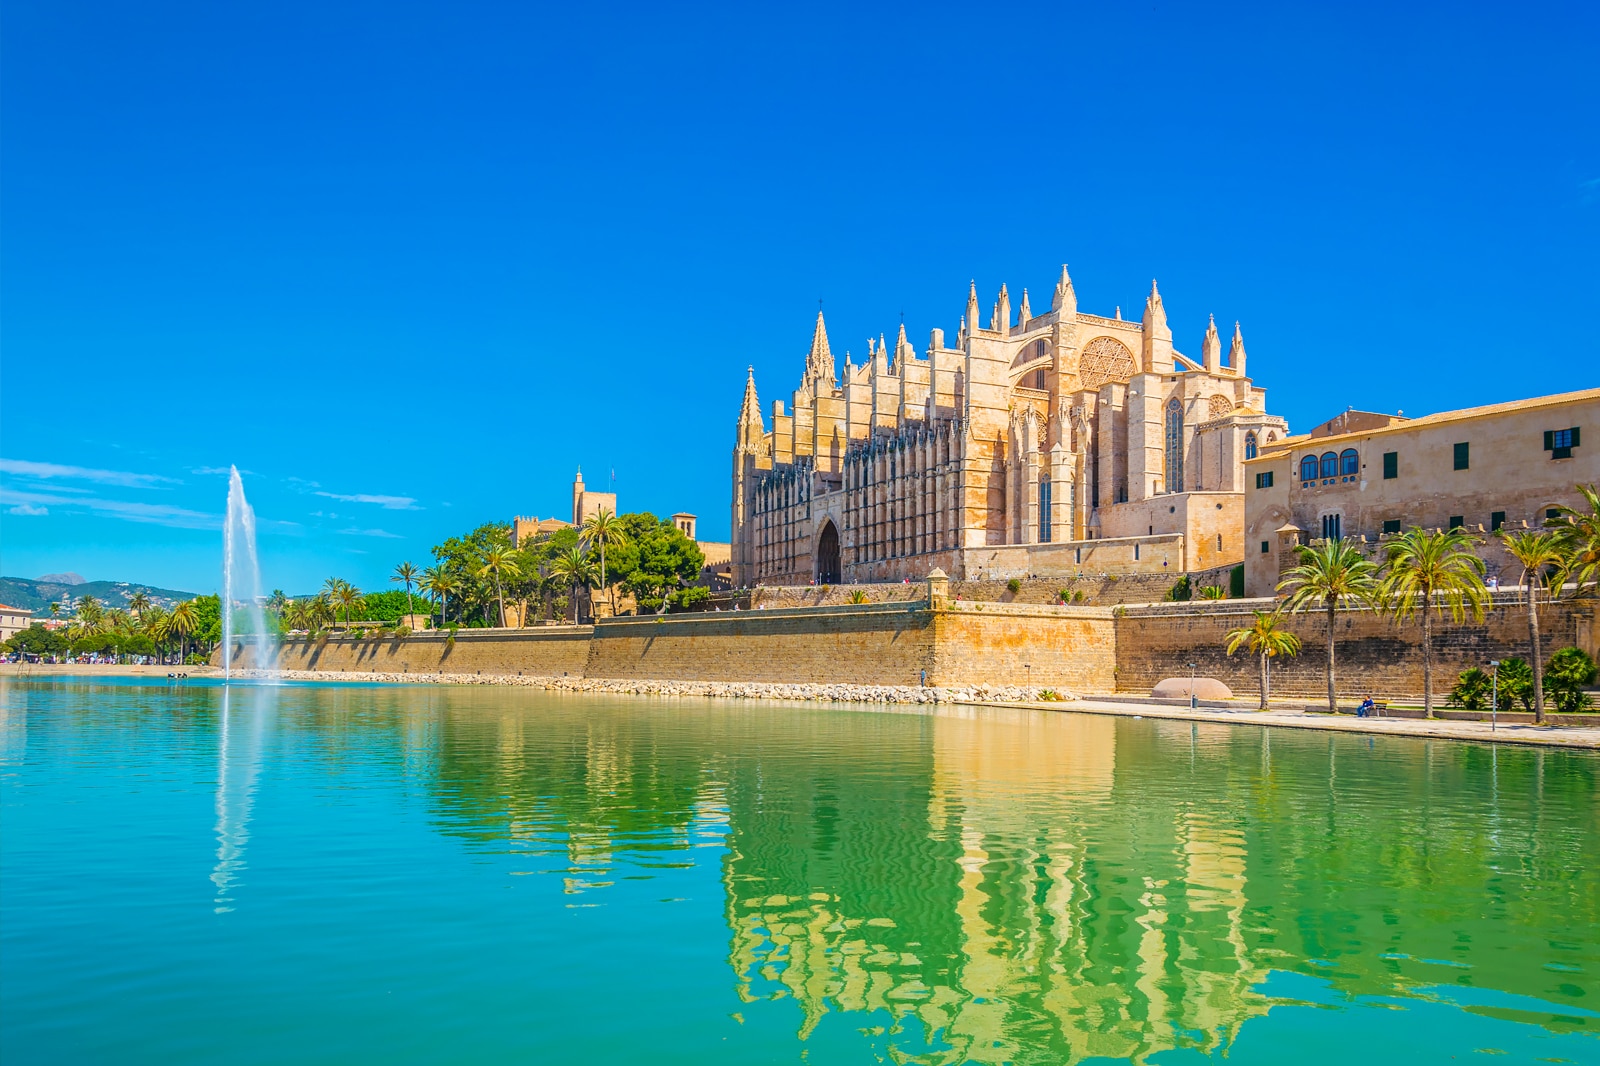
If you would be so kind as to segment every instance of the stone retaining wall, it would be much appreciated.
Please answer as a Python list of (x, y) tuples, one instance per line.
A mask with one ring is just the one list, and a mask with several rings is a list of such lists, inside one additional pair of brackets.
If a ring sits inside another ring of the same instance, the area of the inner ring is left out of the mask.
[[(952, 582), (950, 599), (931, 611), (927, 600), (615, 619), (590, 627), (561, 626), (521, 630), (461, 630), (452, 642), (442, 633), (420, 633), (403, 638), (298, 640), (282, 646), (275, 665), (281, 669), (574, 677), (671, 681), (920, 686), (925, 670), (930, 686), (1027, 685), (1077, 692), (1148, 694), (1162, 678), (1186, 676), (1193, 661), (1198, 675), (1221, 679), (1241, 698), (1257, 693), (1257, 662), (1247, 654), (1225, 655), (1226, 632), (1249, 623), (1251, 610), (1274, 602), (1242, 600), (1107, 607), (954, 600), (961, 584)], [(1336, 623), (1340, 692), (1346, 696), (1402, 697), (1419, 695), (1423, 681), (1418, 624), (1399, 625), (1368, 610), (1340, 611)], [(1526, 608), (1501, 597), (1482, 624), (1437, 626), (1435, 647), (1436, 693), (1441, 701), (1460, 670), (1526, 653)], [(1287, 626), (1305, 642), (1300, 656), (1273, 664), (1274, 696), (1315, 698), (1324, 693), (1325, 616), (1310, 613), (1288, 617)], [(1541, 609), (1546, 655), (1571, 644), (1596, 654), (1597, 605), (1564, 602)], [(248, 648), (236, 660), (241, 667), (255, 666)]]
[[(1259, 692), (1258, 662), (1244, 651), (1230, 657), (1225, 653), (1226, 633), (1250, 623), (1252, 609), (1271, 609), (1275, 601), (1267, 599), (1121, 607), (1117, 624), (1117, 692), (1148, 693), (1162, 678), (1188, 675), (1188, 662), (1197, 663), (1195, 674), (1222, 679), (1240, 697)], [(1399, 625), (1372, 610), (1339, 610), (1335, 622), (1336, 686), (1341, 695), (1420, 696), (1423, 686), (1420, 621)], [(1481, 624), (1454, 625), (1435, 618), (1434, 641), (1435, 697), (1441, 703), (1461, 671), (1493, 660), (1528, 656), (1527, 608), (1502, 595)], [(1272, 664), (1272, 695), (1326, 698), (1326, 616), (1323, 611), (1286, 616), (1286, 627), (1303, 640), (1299, 656)], [(1595, 655), (1595, 604), (1568, 602), (1540, 607), (1542, 645), (1546, 657), (1559, 648), (1576, 645)]]
[[(332, 671), (362, 671), (396, 673), (513, 674), (521, 673), (549, 676), (581, 676), (587, 667), (593, 626), (557, 626), (522, 629), (458, 630), (453, 642), (445, 631), (428, 631), (403, 637), (299, 639), (286, 641), (280, 646), (274, 668), (285, 670)], [(237, 644), (235, 662), (241, 668), (257, 668), (253, 648)]]

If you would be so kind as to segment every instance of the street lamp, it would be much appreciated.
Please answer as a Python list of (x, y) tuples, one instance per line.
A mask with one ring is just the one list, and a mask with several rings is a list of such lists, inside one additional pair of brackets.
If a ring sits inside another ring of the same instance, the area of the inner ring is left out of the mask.
[(1501, 664), (1497, 659), (1489, 663), (1492, 673), (1491, 721), (1491, 732), (1497, 731), (1497, 707), (1498, 703), (1497, 692), (1498, 669)]
[(1191, 709), (1197, 709), (1198, 705), (1197, 696), (1195, 690), (1195, 672), (1198, 666), (1194, 661), (1187, 664), (1190, 671), (1190, 688), (1189, 692)]

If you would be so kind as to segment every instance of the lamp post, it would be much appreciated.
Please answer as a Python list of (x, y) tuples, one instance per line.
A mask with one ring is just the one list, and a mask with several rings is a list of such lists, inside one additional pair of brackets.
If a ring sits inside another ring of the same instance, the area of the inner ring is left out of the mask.
[(1489, 663), (1492, 673), (1491, 721), (1491, 732), (1497, 731), (1497, 708), (1498, 702), (1497, 693), (1498, 669), (1501, 664), (1497, 659)]
[(1198, 665), (1194, 662), (1188, 662), (1188, 666), (1190, 670), (1190, 688), (1189, 693), (1191, 709), (1197, 709), (1198, 705), (1197, 696), (1195, 690), (1195, 672)]

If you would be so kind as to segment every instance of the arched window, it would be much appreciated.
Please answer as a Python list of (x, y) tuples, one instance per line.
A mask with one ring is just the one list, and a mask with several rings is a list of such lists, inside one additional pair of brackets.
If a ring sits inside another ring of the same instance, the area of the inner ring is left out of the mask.
[(1306, 455), (1300, 462), (1300, 481), (1311, 481), (1316, 479), (1318, 475), (1318, 461), (1316, 455)]
[(1177, 396), (1168, 401), (1166, 409), (1165, 438), (1166, 488), (1168, 492), (1184, 492), (1183, 463), (1183, 414), (1182, 405)]
[(1353, 475), (1359, 473), (1359, 455), (1355, 449), (1345, 449), (1340, 456), (1340, 475)]
[(1245, 442), (1245, 459), (1248, 460), (1256, 458), (1258, 454), (1258, 445), (1256, 436), (1253, 432), (1246, 435)]
[(1328, 478), (1336, 477), (1338, 473), (1338, 456), (1334, 453), (1330, 451), (1321, 455), (1321, 477)]

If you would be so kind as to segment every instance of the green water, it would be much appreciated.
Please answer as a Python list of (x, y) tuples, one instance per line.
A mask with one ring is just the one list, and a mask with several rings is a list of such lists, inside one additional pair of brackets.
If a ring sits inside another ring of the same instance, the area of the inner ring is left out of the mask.
[(82, 680), (0, 682), (0, 1054), (6, 1063), (119, 1062), (945, 1063), (1190, 1062), (1600, 1062), (1600, 760), (1592, 754), (1006, 710), (887, 712), (801, 705), (579, 697), (497, 688), (320, 686), (251, 687)]

